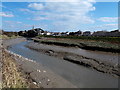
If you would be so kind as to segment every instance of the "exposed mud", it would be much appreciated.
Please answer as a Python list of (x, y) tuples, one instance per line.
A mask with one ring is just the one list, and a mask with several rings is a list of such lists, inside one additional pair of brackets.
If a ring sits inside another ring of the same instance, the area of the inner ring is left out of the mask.
[(90, 68), (92, 69), (100, 72), (109, 74), (113, 76), (120, 76), (119, 70), (120, 68), (118, 65), (113, 65), (109, 63), (103, 62), (99, 60), (94, 59), (85, 57), (80, 55), (78, 55), (74, 53), (60, 51), (56, 51), (53, 49), (39, 48), (36, 46), (35, 48), (34, 46), (33, 42), (32, 44), (28, 45), (25, 46), (33, 50), (35, 50), (41, 52), (50, 56), (54, 56), (55, 57), (63, 59), (61, 60), (66, 60), (72, 63), (74, 63), (78, 65), (84, 66), (85, 67)]
[(120, 53), (120, 49), (111, 48), (107, 47), (108, 48), (104, 47), (92, 46), (87, 45), (83, 43), (76, 44), (70, 43), (61, 42), (53, 41), (41, 41), (43, 40), (33, 38), (32, 41), (33, 39), (35, 43), (36, 42), (50, 45), (55, 45), (69, 47), (77, 47), (88, 50), (97, 51), (102, 51), (109, 52)]
[[(23, 57), (22, 56), (9, 51), (5, 49), (4, 48), (5, 55), (7, 59), (8, 57), (12, 60), (16, 67), (15, 66), (15, 70), (16, 72), (8, 72), (8, 76), (7, 74), (6, 77), (11, 76), (7, 79), (9, 80), (9, 78), (13, 78), (13, 82), (10, 79), (9, 83), (11, 85), (10, 83), (12, 83), (16, 82), (16, 79), (14, 79), (17, 75), (15, 75), (13, 74), (18, 72), (22, 74), (19, 75), (20, 78), (22, 78), (21, 82), (26, 82), (24, 83), (20, 83), (23, 85), (25, 84), (26, 86), (27, 87), (23, 86), (23, 88), (51, 88), (76, 88), (76, 86), (71, 83), (60, 76), (56, 74), (50, 70), (49, 70), (46, 68), (45, 68), (40, 64), (34, 61), (27, 58)], [(27, 40), (24, 38), (16, 38), (18, 39), (13, 39), (4, 41), (3, 45), (5, 45), (2, 47), (6, 48), (10, 47), (10, 46), (21, 42)], [(11, 67), (8, 65), (12, 63), (9, 59), (9, 64), (7, 63), (5, 61), (5, 65), (2, 65), (4, 66), (6, 65), (9, 69), (11, 71), (12, 71), (12, 65)], [(18, 85), (19, 83), (19, 82), (17, 83)], [(5, 81), (6, 82), (7, 78)], [(5, 69), (7, 69), (6, 67)], [(11, 87), (10, 85), (9, 87)]]

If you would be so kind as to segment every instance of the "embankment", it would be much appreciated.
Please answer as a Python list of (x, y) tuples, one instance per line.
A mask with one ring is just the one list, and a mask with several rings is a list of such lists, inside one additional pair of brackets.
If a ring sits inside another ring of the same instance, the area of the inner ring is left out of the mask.
[(0, 49), (1, 53), (0, 53), (1, 55), (0, 56), (1, 72), (1, 79), (2, 87), (3, 89), (8, 88), (36, 88), (37, 86), (33, 84), (34, 83), (29, 80), (31, 79), (27, 79), (27, 75), (21, 71), (20, 67), (19, 66), (16, 62), (15, 58), (11, 56), (13, 55), (12, 54), (8, 52), (9, 51), (5, 49), (12, 45), (19, 43), (26, 40), (25, 38), (15, 38), (17, 39), (13, 38), (15, 39), (4, 39), (1, 44)]
[(20, 70), (20, 69), (17, 65), (15, 60), (12, 56), (11, 58), (11, 54), (9, 53), (4, 49), (2, 49), (2, 57), (1, 61), (2, 65), (2, 88), (27, 88), (31, 87), (31, 83), (28, 79), (24, 78), (26, 77), (25, 74), (23, 74)]

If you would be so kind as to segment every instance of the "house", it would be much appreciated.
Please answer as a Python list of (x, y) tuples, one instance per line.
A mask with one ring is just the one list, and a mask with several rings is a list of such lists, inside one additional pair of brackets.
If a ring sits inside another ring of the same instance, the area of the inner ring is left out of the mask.
[(61, 36), (61, 33), (59, 32), (53, 32), (53, 34), (51, 35), (56, 36)]
[(81, 36), (82, 35), (82, 31), (78, 30), (80, 31), (75, 32), (76, 37), (77, 36)]
[(91, 36), (91, 32), (90, 31), (87, 31), (83, 32), (82, 36)]
[(42, 32), (45, 34), (42, 35), (47, 35), (48, 32), (46, 31)]
[(34, 28), (35, 32), (37, 32), (38, 35), (42, 35), (44, 31), (44, 30), (40, 28), (36, 28), (35, 30)]
[(116, 30), (109, 32), (105, 35), (107, 36), (116, 37), (120, 37), (120, 31), (119, 30)]
[(52, 35), (52, 33), (51, 32), (47, 32), (46, 35)]
[(69, 32), (63, 32), (59, 34), (62, 36), (68, 36), (69, 34)]
[(74, 32), (69, 32), (69, 35), (74, 36), (81, 36), (82, 35), (82, 31), (78, 30), (80, 31)]
[(120, 37), (120, 31), (119, 30), (115, 30), (110, 32), (104, 31), (98, 31), (93, 33), (92, 36), (105, 36), (116, 37)]
[(98, 31), (96, 32), (95, 32), (91, 35), (94, 36), (106, 36), (107, 32), (108, 31)]

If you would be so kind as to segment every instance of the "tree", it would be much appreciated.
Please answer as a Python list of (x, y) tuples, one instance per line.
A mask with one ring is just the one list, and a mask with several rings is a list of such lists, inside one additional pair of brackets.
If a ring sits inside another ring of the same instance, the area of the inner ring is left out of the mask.
[(33, 37), (37, 36), (37, 32), (36, 32), (33, 30), (29, 30), (27, 33), (28, 38), (29, 37)]
[(23, 31), (19, 31), (18, 34), (20, 36), (24, 36)]

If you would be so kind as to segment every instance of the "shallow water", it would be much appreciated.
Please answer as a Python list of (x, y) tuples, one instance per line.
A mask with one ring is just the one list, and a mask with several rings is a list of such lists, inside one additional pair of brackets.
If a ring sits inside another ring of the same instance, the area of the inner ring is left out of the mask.
[(65, 79), (69, 81), (73, 84), (77, 86), (77, 87), (84, 88), (117, 88), (118, 86), (118, 79), (114, 77), (107, 74), (105, 74), (98, 72), (94, 70), (89, 69), (75, 64), (62, 60), (61, 60), (57, 58), (42, 54), (42, 53), (32, 50), (29, 49), (24, 46), (25, 45), (29, 42), (26, 42), (28, 41), (24, 42), (14, 45), (10, 46), (12, 47), (8, 49), (13, 52), (21, 55), (27, 58), (32, 59), (38, 62), (39, 63), (40, 63), (44, 66), (48, 68), (57, 74), (61, 76)]

